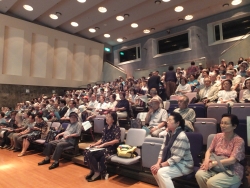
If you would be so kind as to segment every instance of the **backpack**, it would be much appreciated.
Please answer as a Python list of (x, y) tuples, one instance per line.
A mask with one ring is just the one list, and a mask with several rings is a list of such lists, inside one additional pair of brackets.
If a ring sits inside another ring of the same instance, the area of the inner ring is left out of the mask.
[(140, 129), (142, 128), (142, 123), (140, 119), (138, 118), (134, 118), (136, 119), (131, 119), (130, 126), (131, 124), (131, 128), (135, 128)]
[(133, 158), (137, 156), (138, 154), (135, 152), (136, 148), (137, 147), (133, 147), (129, 145), (119, 145), (117, 149), (117, 155), (118, 157), (127, 158)]

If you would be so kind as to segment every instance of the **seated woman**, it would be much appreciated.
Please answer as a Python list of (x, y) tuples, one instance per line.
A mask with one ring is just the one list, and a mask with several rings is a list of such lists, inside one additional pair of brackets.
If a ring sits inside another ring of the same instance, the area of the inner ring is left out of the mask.
[(172, 112), (168, 119), (167, 124), (168, 132), (166, 136), (164, 137), (164, 141), (160, 151), (157, 163), (151, 167), (151, 171), (157, 182), (160, 188), (175, 188), (171, 179), (177, 177), (189, 174), (193, 171), (193, 159), (191, 154), (189, 141), (184, 131), (185, 126), (185, 122), (180, 114), (176, 112)]
[(249, 103), (250, 101), (250, 79), (246, 79), (244, 82), (245, 87), (242, 89), (246, 89), (243, 91), (242, 99), (240, 99), (240, 102), (243, 103)]
[(115, 111), (115, 106), (117, 105), (116, 96), (117, 95), (113, 94), (109, 96), (109, 101), (110, 101), (107, 106), (108, 111)]
[(120, 91), (119, 96), (120, 99), (115, 107), (115, 110), (117, 113), (118, 118), (126, 118), (128, 116), (129, 108), (129, 102), (126, 98), (125, 100), (125, 92), (121, 92)]
[[(225, 187), (229, 187), (234, 184), (238, 183), (243, 178), (243, 173), (244, 167), (238, 162), (245, 158), (245, 151), (244, 140), (234, 133), (234, 129), (239, 125), (239, 121), (236, 115), (230, 114), (224, 114), (221, 119), (220, 126), (223, 133), (216, 134), (210, 146), (206, 152), (204, 161), (200, 168), (197, 172), (195, 176), (200, 188)], [(215, 171), (213, 168), (217, 166), (219, 162), (210, 159), (212, 152), (216, 155), (225, 156), (225, 159), (221, 159), (220, 162), (223, 166), (227, 166), (232, 165), (234, 169), (233, 172), (231, 170), (227, 169), (228, 174), (235, 174), (231, 177), (226, 174), (227, 173)]]
[(47, 122), (44, 121), (41, 114), (39, 114), (35, 116), (35, 121), (36, 123), (34, 127), (29, 129), (31, 129), (31, 132), (24, 137), (23, 138), (23, 145), (22, 150), (20, 154), (18, 154), (18, 157), (20, 157), (24, 156), (31, 142), (38, 139), (47, 137), (46, 136), (47, 129), (48, 127)]
[(188, 83), (187, 85), (187, 79), (185, 77), (181, 77), (179, 86), (177, 88), (175, 92), (177, 94), (183, 95), (189, 92), (191, 92), (191, 87)]
[(92, 145), (88, 146), (91, 148), (95, 147), (96, 148), (104, 148), (101, 150), (94, 151), (86, 150), (85, 157), (86, 160), (90, 169), (90, 173), (86, 177), (87, 181), (90, 182), (98, 180), (105, 176), (107, 172), (106, 162), (109, 156), (114, 154), (117, 152), (117, 148), (118, 144), (120, 141), (121, 134), (120, 129), (117, 125), (117, 116), (116, 112), (109, 112), (106, 116), (106, 121), (107, 125), (105, 125), (101, 139)]
[(229, 80), (224, 80), (222, 83), (222, 91), (221, 89), (218, 93), (218, 102), (216, 103), (225, 103), (230, 105), (231, 106), (236, 102), (237, 92), (231, 89), (232, 85), (232, 81), (228, 79)]
[(90, 116), (88, 116), (86, 120), (89, 121), (89, 120), (93, 120), (93, 118), (95, 118), (97, 114), (102, 115), (108, 108), (108, 106), (106, 102), (105, 101), (105, 97), (101, 95), (99, 98), (99, 102), (100, 101), (97, 105), (94, 111), (92, 112), (90, 112)]
[(196, 78), (195, 80), (195, 75), (193, 74), (191, 74), (189, 78), (189, 80), (187, 84), (189, 84), (191, 86), (191, 90), (193, 91), (199, 83), (197, 80)]

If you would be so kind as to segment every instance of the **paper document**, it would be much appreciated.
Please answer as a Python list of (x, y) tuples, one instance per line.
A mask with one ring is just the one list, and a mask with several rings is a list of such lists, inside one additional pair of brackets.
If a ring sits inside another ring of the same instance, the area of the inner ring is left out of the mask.
[(82, 125), (84, 129), (84, 131), (86, 131), (92, 127), (92, 124), (88, 121), (86, 121), (82, 123)]
[(92, 148), (89, 147), (85, 148), (91, 151), (91, 152), (96, 151), (104, 150), (106, 148), (102, 148), (90, 147)]

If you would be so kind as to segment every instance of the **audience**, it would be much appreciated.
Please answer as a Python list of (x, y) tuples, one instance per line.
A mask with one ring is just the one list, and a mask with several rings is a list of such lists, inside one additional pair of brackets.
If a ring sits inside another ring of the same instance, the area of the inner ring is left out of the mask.
[(232, 87), (232, 81), (230, 80), (224, 80), (222, 83), (222, 88), (218, 93), (218, 102), (216, 103), (225, 103), (230, 105), (231, 107), (236, 101), (237, 93), (236, 91), (231, 89)]
[(180, 83), (175, 92), (177, 94), (183, 95), (189, 92), (191, 92), (191, 87), (188, 83), (187, 85), (187, 79), (184, 77), (183, 76), (180, 80)]
[(240, 100), (241, 103), (249, 103), (250, 101), (250, 79), (246, 79), (244, 82), (245, 87), (242, 89), (245, 89), (243, 92), (242, 98)]

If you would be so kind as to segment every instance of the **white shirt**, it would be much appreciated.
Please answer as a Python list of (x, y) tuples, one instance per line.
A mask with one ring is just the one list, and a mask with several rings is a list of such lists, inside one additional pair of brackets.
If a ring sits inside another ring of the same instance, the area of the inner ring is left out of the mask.
[(107, 106), (108, 106), (108, 109), (112, 109), (117, 105), (117, 101), (113, 101), (115, 102), (109, 102)]
[(69, 109), (71, 108), (68, 109), (64, 116), (66, 118), (68, 118), (70, 113), (73, 112), (74, 112), (78, 113), (78, 109), (74, 107), (75, 108)]
[(103, 109), (101, 110), (108, 109), (108, 104), (105, 102), (101, 103), (98, 103), (96, 109), (98, 110)]
[(96, 99), (94, 102), (92, 101), (89, 102), (88, 105), (89, 108), (96, 108), (98, 104), (98, 101)]
[(184, 92), (182, 91), (187, 92), (191, 92), (191, 86), (189, 84), (185, 84), (184, 86), (180, 84), (179, 84), (175, 92), (176, 94), (179, 90), (180, 91)]
[(229, 91), (221, 90), (218, 92), (218, 95), (219, 99), (217, 103), (220, 103), (220, 99), (223, 99), (221, 100), (225, 101), (233, 99), (234, 102), (236, 102), (235, 99), (237, 96), (237, 92), (233, 90)]

